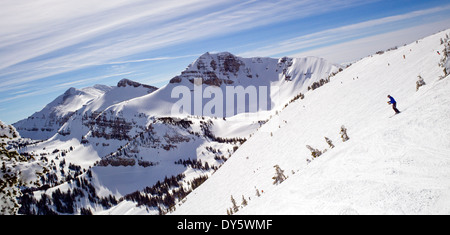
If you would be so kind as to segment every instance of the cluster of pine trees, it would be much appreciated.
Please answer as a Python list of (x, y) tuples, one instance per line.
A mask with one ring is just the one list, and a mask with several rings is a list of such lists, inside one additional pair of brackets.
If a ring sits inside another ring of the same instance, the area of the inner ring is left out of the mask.
[[(328, 150), (326, 149), (322, 151), (321, 151), (318, 149), (314, 148), (309, 145), (306, 145), (306, 146), (311, 152), (313, 159), (318, 157), (320, 156)], [(339, 133), (341, 136), (342, 141), (345, 142), (349, 140), (350, 139), (348, 136), (346, 127), (343, 125), (342, 125)], [(335, 146), (332, 141), (332, 140), (327, 137), (324, 137), (327, 144), (329, 145), (330, 149), (334, 148)], [(307, 159), (308, 164), (311, 160)]]
[(169, 212), (174, 210), (176, 203), (183, 199), (191, 192), (209, 178), (205, 175), (201, 175), (195, 178), (188, 183), (188, 189), (185, 189), (183, 182), (185, 175), (180, 173), (179, 175), (170, 177), (166, 177), (162, 182), (158, 181), (151, 187), (147, 187), (141, 191), (136, 191), (132, 193), (126, 195), (122, 198), (125, 200), (136, 202), (138, 206), (145, 206), (150, 209), (156, 210), (160, 214), (165, 214)]
[[(248, 202), (246, 198), (242, 194), (242, 199), (241, 206), (238, 206), (236, 201), (231, 194), (231, 199), (232, 207), (227, 209), (227, 215), (232, 215), (238, 212), (240, 208), (242, 208), (248, 205)], [(257, 192), (259, 193), (258, 190)]]
[[(173, 162), (176, 164), (182, 165), (185, 167), (189, 166), (194, 169), (206, 170), (207, 171), (211, 169), (211, 168), (208, 163), (209, 162), (205, 162), (205, 164), (202, 163), (201, 159), (198, 160), (196, 159), (191, 160), (189, 157), (187, 160), (179, 159), (180, 160)], [(212, 168), (215, 169), (214, 165)]]
[(212, 141), (222, 143), (234, 144), (238, 143), (241, 145), (247, 141), (247, 139), (238, 137), (230, 138), (217, 137), (211, 132), (210, 128), (213, 124), (212, 120), (207, 120), (209, 121), (200, 121), (200, 124), (201, 130), (203, 133), (203, 135)]
[[(53, 187), (69, 181), (76, 178), (86, 172), (87, 171), (80, 166), (75, 164), (69, 163), (67, 172), (66, 173), (65, 167), (66, 163), (65, 159), (62, 159), (59, 163), (59, 173), (58, 175), (57, 167), (54, 161), (53, 160), (49, 163), (47, 167), (51, 169), (53, 171), (48, 172), (40, 177), (40, 181), (42, 186), (37, 189), (43, 189)], [(59, 176), (63, 176), (61, 180)]]
[(112, 166), (133, 166), (136, 164), (136, 160), (137, 159), (124, 157), (115, 156), (113, 157), (107, 157), (103, 158), (97, 162), (96, 161), (95, 166), (103, 166), (103, 167), (111, 165)]
[(186, 129), (190, 127), (194, 123), (190, 120), (186, 119), (175, 119), (171, 117), (160, 117), (156, 119), (162, 123), (177, 126), (182, 127)]
[(86, 198), (90, 202), (96, 205), (100, 205), (106, 209), (118, 204), (121, 200), (117, 200), (114, 196), (110, 195), (106, 197), (99, 197), (94, 186), (91, 184), (92, 177), (92, 173), (89, 169), (85, 175), (74, 178), (68, 182), (71, 188), (64, 192), (59, 189), (54, 190), (50, 195), (47, 193), (42, 193), (39, 200), (36, 199), (33, 194), (34, 190), (30, 188), (23, 190), (23, 196), (19, 199), (21, 206), (19, 210), (19, 214), (30, 215), (42, 215), (65, 214), (75, 214), (79, 213), (86, 214), (92, 214), (89, 208), (78, 208), (76, 202)]
[(308, 90), (314, 90), (320, 87), (329, 82), (330, 82), (330, 79), (328, 78), (326, 79), (321, 79), (317, 82), (315, 82), (310, 86), (308, 86)]

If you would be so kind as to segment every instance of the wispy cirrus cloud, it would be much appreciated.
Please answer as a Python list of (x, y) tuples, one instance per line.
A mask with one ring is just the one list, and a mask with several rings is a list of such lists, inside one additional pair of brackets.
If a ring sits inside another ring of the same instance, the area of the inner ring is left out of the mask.
[(35, 89), (28, 87), (28, 89), (26, 90), (22, 90), (14, 92), (11, 92), (11, 95), (7, 97), (1, 98), (0, 99), (0, 103), (14, 100), (27, 97), (46, 94), (50, 93), (56, 90), (58, 91), (65, 90), (69, 87), (78, 85), (89, 84), (96, 81), (102, 80), (106, 78), (117, 77), (119, 77), (131, 74), (133, 72), (127, 72), (125, 73), (111, 74), (94, 77), (91, 77), (74, 81), (56, 84), (52, 85), (46, 89)]
[[(200, 0), (180, 1), (152, 1), (130, 0), (97, 1), (87, 0), (66, 2), (47, 0), (25, 2), (3, 1), (0, 10), (1, 27), (0, 38), (0, 72), (14, 76), (4, 85), (13, 85), (94, 65), (111, 64), (115, 60), (141, 53), (191, 41), (226, 34), (294, 18), (304, 17), (367, 2), (359, 0), (349, 1), (291, 1), (287, 0), (277, 1), (227, 1), (223, 0), (211, 1)], [(20, 71), (33, 71), (42, 75), (21, 76)]]
[(414, 40), (425, 37), (437, 32), (436, 29), (448, 29), (450, 26), (450, 20), (443, 20), (441, 21), (429, 23), (395, 31), (384, 33), (348, 41), (328, 46), (318, 48), (290, 55), (294, 57), (302, 57), (314, 55), (320, 57), (339, 63), (348, 64), (381, 50), (385, 50), (397, 46), (401, 46)]
[[(450, 11), (450, 5), (446, 5), (446, 6), (414, 11), (402, 14), (380, 18), (343, 26), (300, 36), (249, 51), (241, 53), (242, 56), (258, 55), (263, 56), (270, 56), (279, 55), (284, 53), (294, 55), (299, 54), (303, 55), (306, 53), (298, 53), (298, 51), (317, 51), (315, 47), (320, 46), (325, 46), (328, 48), (333, 44), (356, 39), (363, 37), (370, 37), (381, 32), (380, 31), (379, 27), (383, 27), (387, 32), (391, 25), (399, 22), (403, 22), (414, 18), (437, 14), (442, 12), (447, 13)], [(421, 25), (413, 25), (418, 27)], [(398, 36), (400, 34), (394, 34)]]

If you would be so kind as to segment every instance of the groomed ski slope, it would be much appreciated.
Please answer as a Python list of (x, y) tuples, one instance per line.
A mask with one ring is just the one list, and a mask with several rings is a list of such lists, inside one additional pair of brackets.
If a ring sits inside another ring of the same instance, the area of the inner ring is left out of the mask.
[[(450, 29), (380, 55), (375, 55), (362, 59), (332, 78), (330, 83), (305, 94), (305, 99), (292, 103), (258, 131), (214, 174), (203, 184), (188, 196), (173, 214), (226, 214), (228, 209), (232, 207), (231, 195), (240, 207), (237, 214), (450, 214), (450, 77), (439, 80), (444, 68), (438, 66), (441, 56), (436, 53), (444, 48), (440, 41)], [(279, 185), (274, 185), (275, 165), (279, 165), (288, 178)], [(394, 112), (388, 104), (388, 93), (397, 100), (401, 114), (393, 116)], [(307, 163), (312, 157), (306, 145), (322, 150), (327, 149), (321, 156)], [(346, 127), (350, 140), (342, 142), (339, 132), (342, 125)], [(416, 82), (419, 74), (427, 83), (416, 92)], [(330, 149), (325, 141), (325, 136), (332, 140), (336, 148)], [(247, 206), (241, 206), (243, 196), (248, 202)], [(257, 189), (261, 195), (256, 197)]]

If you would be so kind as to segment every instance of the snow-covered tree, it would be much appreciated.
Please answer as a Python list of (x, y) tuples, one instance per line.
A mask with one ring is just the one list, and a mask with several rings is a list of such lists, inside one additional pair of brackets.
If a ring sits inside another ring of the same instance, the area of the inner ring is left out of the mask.
[(319, 157), (322, 153), (321, 151), (312, 147), (308, 145), (305, 146), (311, 151), (311, 156), (312, 154), (313, 158), (315, 158)]
[(348, 140), (349, 140), (349, 138), (347, 134), (347, 130), (343, 124), (341, 127), (340, 135), (341, 134), (342, 141), (345, 142)]
[(256, 189), (256, 196), (258, 197), (262, 196), (261, 195), (258, 189)]
[(232, 195), (231, 196), (232, 208), (230, 208), (230, 212), (232, 212), (232, 214), (237, 212), (239, 211), (239, 207), (238, 207), (236, 202)]
[(233, 213), (231, 208), (228, 208), (227, 211), (227, 215), (232, 215)]
[(281, 183), (286, 179), (288, 178), (284, 175), (284, 170), (283, 170), (278, 166), (280, 165), (275, 165), (274, 167), (276, 172), (275, 176), (271, 178), (274, 180), (273, 184), (279, 184)]
[(439, 66), (443, 67), (444, 77), (446, 77), (449, 73), (450, 75), (450, 41), (448, 37), (448, 35), (446, 35), (446, 38), (442, 39), (441, 37), (441, 45), (444, 44), (444, 48), (442, 52), (442, 56)]
[(0, 214), (5, 215), (17, 214), (18, 210), (20, 207), (17, 198), (23, 195), (22, 194), (19, 187), (26, 186), (39, 186), (39, 182), (40, 176), (46, 172), (46, 168), (42, 167), (40, 163), (30, 156), (21, 156), (16, 150), (12, 149), (8, 146), (8, 142), (20, 137), (17, 131), (11, 125), (7, 125), (0, 121), (0, 160), (1, 164), (0, 169)]
[(423, 79), (419, 74), (418, 76), (418, 80), (416, 82), (416, 91), (418, 91), (421, 86), (426, 85), (425, 81)]
[(247, 206), (248, 204), (247, 200), (245, 198), (243, 194), (242, 197), (242, 201), (241, 205), (243, 206)]
[(450, 42), (447, 41), (447, 43), (445, 47), (444, 56), (444, 71), (446, 77), (449, 73), (450, 75)]
[(330, 139), (326, 137), (324, 137), (327, 143), (330, 147), (330, 148), (334, 148), (335, 147)]

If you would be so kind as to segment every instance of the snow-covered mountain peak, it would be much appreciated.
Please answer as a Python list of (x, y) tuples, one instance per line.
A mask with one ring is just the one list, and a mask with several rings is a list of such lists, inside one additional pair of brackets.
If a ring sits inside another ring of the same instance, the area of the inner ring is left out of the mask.
[(188, 66), (187, 70), (195, 70), (195, 68), (200, 69), (202, 68), (198, 68), (204, 66), (201, 64), (205, 63), (205, 67), (211, 69), (211, 70), (215, 70), (218, 68), (215, 66), (211, 66), (211, 63), (216, 63), (220, 61), (224, 61), (224, 59), (233, 59), (238, 60), (238, 57), (229, 52), (225, 52), (213, 53), (206, 52), (200, 56), (192, 63)]
[(66, 95), (73, 95), (77, 93), (77, 92), (81, 92), (81, 91), (74, 87), (71, 87), (63, 93)]
[[(18, 130), (22, 136), (33, 139), (47, 139), (51, 137), (78, 111), (81, 113), (90, 112), (100, 112), (112, 105), (131, 99), (151, 93), (159, 88), (139, 83), (128, 79), (123, 79), (118, 82), (117, 86), (97, 85), (80, 89), (72, 87), (65, 91), (64, 93), (48, 104), (40, 111), (35, 113), (28, 118), (13, 124)], [(62, 132), (67, 134), (67, 131)]]
[(42, 110), (35, 113), (26, 119), (21, 120), (13, 124), (20, 133), (22, 137), (34, 139), (47, 139), (54, 135), (63, 124), (79, 109), (89, 102), (103, 95), (112, 88), (108, 86), (97, 86), (95, 87), (91, 87), (80, 89), (72, 87), (67, 90), (61, 95), (45, 106)]
[(194, 79), (201, 78), (203, 84), (216, 86), (229, 85), (241, 85), (246, 86), (251, 85), (256, 86), (272, 82), (300, 80), (303, 84), (305, 79), (316, 77), (310, 82), (315, 82), (320, 79), (325, 79), (332, 73), (337, 71), (341, 66), (328, 62), (324, 59), (315, 57), (297, 58), (292, 58), (284, 57), (279, 59), (275, 58), (262, 57), (244, 58), (236, 56), (229, 52), (211, 53), (207, 52), (201, 56), (192, 63), (179, 75), (171, 79), (170, 83), (175, 84), (180, 83), (184, 80), (189, 81), (193, 83)]
[(220, 86), (223, 84), (230, 85), (228, 84), (233, 84), (239, 75), (238, 73), (245, 64), (242, 60), (242, 58), (237, 57), (230, 53), (225, 52), (214, 54), (208, 52), (202, 55), (187, 67), (186, 70), (181, 73), (181, 75), (177, 76), (170, 80), (170, 83), (180, 83), (184, 79), (188, 80), (192, 83), (194, 78), (201, 78), (203, 82), (208, 85)]

